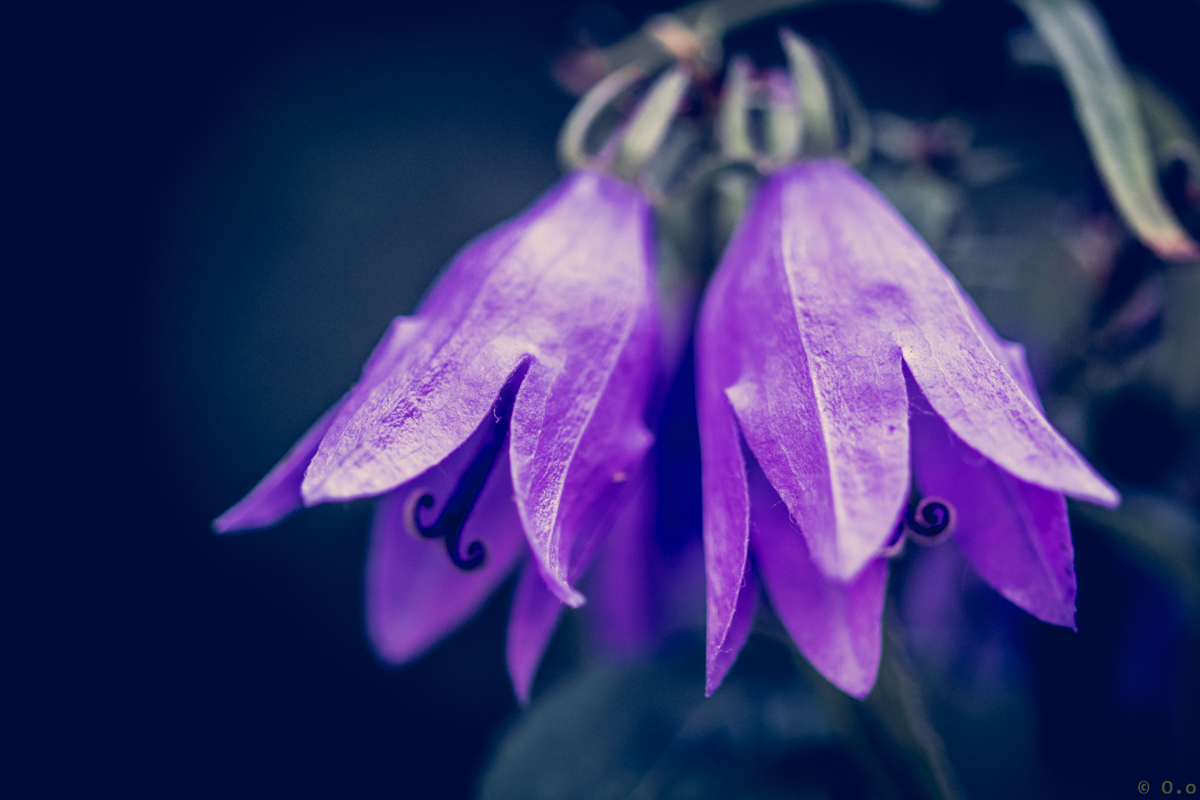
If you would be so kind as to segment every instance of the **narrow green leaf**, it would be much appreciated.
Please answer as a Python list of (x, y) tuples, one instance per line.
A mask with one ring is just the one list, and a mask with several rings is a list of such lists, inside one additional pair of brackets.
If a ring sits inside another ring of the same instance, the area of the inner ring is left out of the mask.
[(1162, 580), (1164, 584), (1176, 593), (1187, 611), (1193, 627), (1200, 629), (1200, 561), (1197, 557), (1197, 545), (1200, 541), (1200, 527), (1188, 509), (1168, 499), (1147, 495), (1127, 496), (1120, 509), (1108, 510), (1086, 504), (1071, 502), (1072, 513), (1107, 534), (1131, 557)]
[(688, 75), (681, 68), (672, 68), (657, 79), (631, 120), (619, 147), (613, 166), (613, 173), (629, 179), (635, 178), (647, 164), (661, 144), (677, 111), (690, 82)]
[(857, 167), (864, 165), (871, 154), (872, 138), (870, 117), (866, 111), (851, 80), (834, 59), (830, 59), (827, 64), (831, 84), (838, 101), (838, 106), (844, 111), (847, 133), (844, 156), (848, 162)]
[(748, 121), (750, 101), (750, 75), (752, 67), (748, 59), (740, 56), (730, 60), (722, 95), (722, 102), (716, 125), (716, 133), (722, 154), (731, 158), (751, 159), (756, 155), (750, 134)]
[(898, 774), (902, 785), (906, 784), (920, 796), (942, 800), (956, 800), (963, 795), (946, 754), (944, 744), (928, 719), (917, 680), (906, 650), (896, 615), (890, 610), (885, 616), (884, 650), (876, 686), (858, 707), (863, 724), (874, 733)]
[(831, 93), (822, 71), (817, 53), (806, 41), (785, 27), (780, 32), (781, 41), (788, 60), (800, 108), (802, 112), (801, 151), (806, 155), (816, 157), (833, 153), (836, 146), (836, 132)]
[(605, 109), (634, 84), (645, 76), (645, 69), (639, 64), (629, 64), (609, 74), (587, 92), (575, 106), (567, 117), (558, 139), (558, 159), (564, 170), (571, 171), (584, 165), (592, 156), (587, 147), (588, 135), (597, 119)]
[(1087, 0), (1016, 0), (1051, 49), (1066, 82), (1079, 121), (1100, 174), (1117, 209), (1136, 235), (1162, 258), (1173, 261), (1189, 261), (1200, 257), (1200, 249), (1174, 218), (1158, 187), (1149, 145), (1130, 80), (1110, 40), (1103, 20)]
[(772, 73), (767, 79), (765, 89), (766, 93), (765, 152), (771, 162), (778, 165), (789, 163), (797, 158), (802, 139), (802, 119), (794, 97), (794, 91), (790, 81)]
[(807, 681), (817, 691), (838, 733), (860, 756), (861, 764), (872, 772), (870, 778), (880, 795), (929, 800), (962, 800), (962, 791), (945, 751), (945, 746), (928, 718), (915, 670), (909, 658), (900, 622), (890, 606), (885, 612), (883, 652), (876, 684), (864, 701), (856, 700), (835, 687), (819, 674), (799, 652), (776, 619), (761, 612), (756, 622), (755, 633), (775, 638), (790, 647), (794, 661)]

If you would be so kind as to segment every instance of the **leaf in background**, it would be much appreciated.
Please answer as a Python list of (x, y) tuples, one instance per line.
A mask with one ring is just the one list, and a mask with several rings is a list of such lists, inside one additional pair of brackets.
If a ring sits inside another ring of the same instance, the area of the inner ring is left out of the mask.
[(1189, 509), (1167, 498), (1154, 495), (1127, 495), (1121, 507), (1114, 511), (1079, 503), (1071, 502), (1071, 512), (1109, 535), (1127, 553), (1154, 574), (1162, 577), (1178, 596), (1186, 608), (1193, 627), (1200, 630), (1200, 526)]
[(1087, 0), (1016, 0), (1053, 52), (1069, 90), (1075, 110), (1097, 168), (1118, 210), (1137, 236), (1163, 259), (1181, 262), (1200, 258), (1200, 249), (1176, 221), (1158, 187), (1153, 161), (1132, 85), (1110, 40), (1103, 20)]
[(807, 665), (777, 621), (765, 615), (758, 620), (767, 626), (755, 633), (721, 688), (710, 698), (703, 698), (703, 658), (698, 639), (666, 659), (622, 670), (590, 667), (563, 679), (539, 697), (502, 738), (481, 783), (480, 800), (559, 798), (641, 800), (684, 797), (695, 799), (870, 797), (879, 800), (947, 800), (955, 795), (942, 790), (934, 773), (946, 766), (930, 767), (930, 736), (911, 679), (897, 675), (895, 659), (887, 657), (876, 693), (864, 704), (836, 690)]
[(907, 653), (897, 616), (889, 609), (885, 614), (883, 655), (876, 684), (865, 701), (858, 701), (838, 690), (817, 674), (797, 652), (795, 658), (802, 671), (818, 689), (842, 736), (857, 750), (865, 756), (864, 761), (881, 769), (887, 776), (887, 782), (904, 797), (934, 800), (956, 800), (963, 796), (941, 739), (929, 721), (916, 676)]
[(1174, 98), (1148, 76), (1138, 74), (1135, 78), (1135, 87), (1161, 177), (1164, 194), (1184, 228), (1193, 236), (1200, 235), (1200, 138), (1186, 112)]
[(670, 669), (655, 664), (634, 671), (588, 670), (569, 676), (539, 697), (504, 736), (483, 778), (480, 797), (484, 800), (555, 798), (626, 798), (672, 739), (690, 710), (703, 698), (701, 675), (691, 687)]
[(1166, 388), (1178, 408), (1189, 414), (1200, 414), (1200, 344), (1200, 291), (1200, 270), (1189, 268), (1165, 271), (1163, 275), (1165, 304), (1162, 338), (1154, 354), (1151, 369), (1156, 383)]
[(1185, 112), (1169, 94), (1147, 75), (1135, 75), (1134, 85), (1158, 165), (1164, 168), (1177, 159), (1184, 161), (1193, 176), (1200, 178), (1200, 138)]

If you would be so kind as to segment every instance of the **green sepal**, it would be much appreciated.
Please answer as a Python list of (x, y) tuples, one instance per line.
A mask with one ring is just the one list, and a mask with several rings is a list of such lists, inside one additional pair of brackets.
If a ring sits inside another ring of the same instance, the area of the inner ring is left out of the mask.
[(632, 181), (640, 174), (660, 147), (677, 112), (680, 104), (690, 84), (690, 78), (682, 68), (676, 67), (663, 73), (654, 83), (629, 123), (618, 149), (612, 167), (612, 173)]
[(820, 59), (814, 48), (805, 40), (786, 28), (780, 29), (780, 37), (789, 65), (802, 118), (800, 150), (805, 156), (818, 157), (832, 154), (836, 147), (836, 129), (831, 92), (820, 65)]

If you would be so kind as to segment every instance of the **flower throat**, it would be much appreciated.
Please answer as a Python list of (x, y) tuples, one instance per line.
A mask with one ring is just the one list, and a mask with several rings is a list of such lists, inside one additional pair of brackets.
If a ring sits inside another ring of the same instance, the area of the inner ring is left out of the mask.
[(421, 521), (421, 509), (431, 509), (435, 503), (435, 497), (424, 488), (415, 489), (406, 502), (405, 519), (410, 531), (425, 539), (443, 538), (450, 561), (461, 570), (470, 571), (482, 567), (486, 560), (486, 549), (481, 541), (470, 542), (465, 549), (465, 557), (460, 551), (460, 541), (467, 521), (507, 438), (515, 392), (505, 391), (491, 411), (495, 421), (482, 446), (456, 485), (437, 518), (430, 525)]

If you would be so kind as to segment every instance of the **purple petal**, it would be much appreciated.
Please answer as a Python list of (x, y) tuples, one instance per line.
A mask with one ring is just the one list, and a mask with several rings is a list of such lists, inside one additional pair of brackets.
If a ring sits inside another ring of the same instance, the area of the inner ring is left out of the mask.
[[(956, 281), (952, 281), (952, 285), (959, 299), (965, 314), (984, 343), (1032, 404), (1042, 411), (1042, 405), (1026, 357), (1025, 349), (1023, 345), (1000, 338), (969, 295), (962, 288)], [(911, 380), (910, 376), (906, 375), (906, 380)]]
[(322, 439), (340, 410), (348, 403), (356, 402), (382, 380), (390, 366), (413, 340), (422, 327), (421, 321), (397, 316), (392, 322), (365, 365), (359, 383), (323, 415), (318, 420), (245, 498), (214, 521), (213, 527), (219, 534), (271, 526), (304, 506), (300, 489), (305, 472)]
[(876, 307), (877, 325), (903, 349), (904, 360), (931, 405), (961, 439), (1009, 473), (1025, 481), (1108, 507), (1119, 503), (1119, 496), (1046, 420), (984, 343), (953, 279), (912, 229), (871, 185), (839, 161), (810, 162), (791, 170), (785, 215), (812, 220), (808, 228), (823, 230), (823, 236), (810, 235), (800, 242), (802, 255), (811, 258), (821, 245), (837, 256), (838, 290), (857, 297), (870, 297)]
[(386, 373), (376, 385), (350, 399), (339, 410), (304, 479), (302, 490), (306, 505), (382, 494), (424, 472), (446, 456), (465, 440), (485, 416), (501, 388), (527, 359), (529, 349), (516, 331), (508, 331), (521, 309), (530, 280), (539, 276), (523, 264), (522, 244), (536, 218), (557, 204), (570, 181), (564, 181), (519, 218), (490, 231), (466, 246), (455, 258), (420, 305), (416, 319), (425, 327), (398, 357), (386, 364)]
[(217, 533), (228, 533), (270, 527), (304, 506), (299, 489), (306, 469), (345, 398), (342, 398), (323, 414), (288, 452), (252, 490), (248, 495), (214, 521), (213, 528)]
[(739, 366), (739, 319), (736, 313), (734, 271), (724, 267), (724, 261), (709, 284), (699, 318), (696, 345), (697, 407), (701, 449), (704, 558), (707, 588), (706, 658), (709, 690), (715, 687), (723, 676), (716, 668), (730, 637), (747, 568), (750, 506), (741, 439), (736, 419), (723, 389), (737, 381)]
[(351, 390), (346, 399), (346, 404), (357, 404), (385, 379), (395, 363), (405, 356), (418, 337), (426, 328), (426, 322), (420, 318), (400, 316), (393, 319), (381, 340), (372, 352), (365, 365), (359, 383)]
[(532, 559), (522, 568), (510, 611), (506, 642), (506, 660), (511, 682), (518, 700), (523, 706), (529, 702), (534, 678), (562, 612), (563, 604), (549, 589)]
[(1072, 544), (1064, 495), (1014, 478), (968, 446), (952, 432), (930, 406), (915, 384), (910, 381), (912, 408), (913, 463), (917, 485), (923, 494), (944, 498), (953, 505), (957, 518), (954, 536), (967, 559), (983, 577), (1006, 598), (1043, 621), (1074, 628), (1076, 589)]
[(621, 659), (643, 654), (657, 638), (661, 627), (658, 571), (663, 570), (662, 557), (654, 541), (655, 506), (657, 495), (652, 464), (644, 464), (633, 480), (629, 499), (616, 517), (589, 576), (590, 601), (586, 609), (595, 642), (603, 652)]
[(463, 529), (461, 546), (482, 541), (486, 555), (483, 566), (469, 571), (460, 570), (449, 560), (444, 539), (422, 539), (409, 530), (408, 507), (411, 498), (427, 491), (436, 501), (428, 516), (436, 516), (470, 462), (474, 459), (487, 432), (483, 425), (467, 443), (434, 469), (380, 499), (375, 509), (366, 572), (366, 610), (369, 635), (382, 660), (397, 664), (412, 660), (471, 617), (511, 571), (521, 554), (527, 552), (521, 524), (512, 500), (507, 456), (501, 452)]
[(721, 269), (732, 272), (729, 307), (711, 335), (735, 339), (741, 364), (736, 383), (724, 384), (749, 447), (799, 525), (819, 566), (826, 574), (847, 579), (857, 574), (885, 542), (907, 497), (909, 482), (907, 407), (899, 347), (886, 332), (887, 297), (895, 290), (884, 282), (864, 281), (847, 213), (826, 215), (825, 198), (812, 192), (802, 167), (779, 172), (762, 187), (723, 259)]
[(759, 469), (752, 466), (750, 473), (752, 505), (751, 545), (755, 564), (774, 609), (800, 650), (819, 672), (841, 689), (858, 698), (865, 698), (874, 684), (880, 662), (882, 643), (881, 623), (887, 576), (887, 559), (873, 559), (850, 583), (826, 577), (811, 558), (805, 538), (789, 517), (787, 508)]
[(560, 599), (579, 606), (584, 599), (572, 586), (572, 563), (591, 538), (580, 533), (601, 528), (592, 518), (614, 481), (633, 473), (651, 440), (642, 418), (656, 371), (658, 342), (651, 254), (650, 211), (643, 197), (632, 187), (605, 176), (581, 171), (568, 177), (516, 223), (489, 234), (459, 256), (419, 311), (428, 326), (406, 355), (391, 366), (388, 377), (357, 405), (340, 410), (313, 460), (301, 488), (307, 504), (379, 494), (409, 480), (444, 459), (486, 417), (501, 388), (519, 370), (526, 369), (513, 412), (510, 444), (514, 497), (539, 564)]
[(562, 601), (577, 607), (584, 599), (572, 586), (572, 565), (591, 543), (584, 532), (600, 530), (604, 522), (596, 517), (601, 500), (636, 471), (653, 439), (642, 418), (657, 373), (658, 349), (648, 205), (638, 192), (620, 181), (591, 173), (578, 173), (569, 181), (562, 201), (528, 229), (519, 254), (521, 273), (513, 277), (532, 284), (510, 325), (522, 329), (534, 359), (518, 393), (513, 415), (511, 451), (515, 496), (532, 548), (550, 587)]
[(757, 609), (758, 583), (753, 570), (748, 569), (745, 573), (743, 584), (737, 598), (736, 607), (725, 637), (716, 650), (709, 658), (706, 667), (706, 696), (710, 696), (717, 690), (739, 655), (750, 635)]

